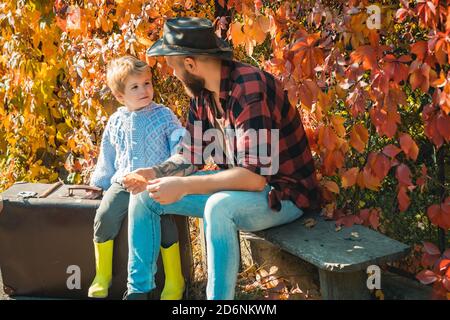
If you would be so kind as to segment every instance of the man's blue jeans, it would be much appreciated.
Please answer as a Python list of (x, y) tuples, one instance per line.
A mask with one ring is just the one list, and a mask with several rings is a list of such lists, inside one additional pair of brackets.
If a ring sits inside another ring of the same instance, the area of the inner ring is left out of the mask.
[[(267, 184), (265, 189), (261, 192), (237, 191), (223, 191), (212, 194), (190, 195), (186, 196), (179, 201), (168, 205), (162, 205), (150, 198), (148, 192), (143, 192), (130, 198), (129, 233), (128, 293), (139, 293), (148, 292), (155, 288), (155, 276), (157, 269), (157, 260), (159, 253), (161, 233), (160, 226), (160, 216), (168, 213), (203, 218), (204, 222), (207, 252), (208, 275), (207, 294), (207, 299), (232, 300), (234, 297), (240, 258), (237, 230), (256, 231), (290, 222), (300, 217), (304, 213), (290, 201), (282, 201), (282, 208), (280, 212), (273, 211), (268, 205), (268, 193), (272, 188)], [(213, 174), (219, 171), (196, 172), (195, 175)]]

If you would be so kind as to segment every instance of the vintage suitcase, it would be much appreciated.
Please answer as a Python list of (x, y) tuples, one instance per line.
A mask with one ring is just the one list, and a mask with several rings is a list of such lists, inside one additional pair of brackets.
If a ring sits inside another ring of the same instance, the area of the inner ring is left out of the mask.
[[(83, 198), (86, 194), (86, 190), (73, 185), (28, 183), (17, 183), (0, 195), (0, 267), (5, 293), (11, 296), (19, 296), (86, 299), (88, 288), (95, 274), (95, 267), (93, 243), (93, 222), (100, 200), (88, 200)], [(125, 219), (119, 234), (115, 240), (113, 260), (113, 279), (108, 299), (121, 299), (126, 289), (128, 251), (127, 238), (127, 219)], [(188, 221), (186, 217), (175, 216), (179, 234), (183, 273), (188, 285), (192, 272), (192, 258), (189, 235)], [(158, 262), (157, 283), (157, 291), (161, 292), (164, 281), (164, 274), (160, 257)]]

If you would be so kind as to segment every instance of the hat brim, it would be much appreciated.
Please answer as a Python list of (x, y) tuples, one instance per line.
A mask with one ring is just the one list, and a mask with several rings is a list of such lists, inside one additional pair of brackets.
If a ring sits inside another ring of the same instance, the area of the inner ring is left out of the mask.
[(218, 57), (222, 59), (231, 60), (233, 56), (233, 52), (231, 47), (222, 39), (220, 39), (223, 48), (205, 49), (189, 48), (185, 47), (175, 46), (169, 46), (164, 44), (163, 39), (159, 39), (146, 51), (146, 55), (151, 57), (156, 56), (169, 56), (192, 55), (206, 55)]

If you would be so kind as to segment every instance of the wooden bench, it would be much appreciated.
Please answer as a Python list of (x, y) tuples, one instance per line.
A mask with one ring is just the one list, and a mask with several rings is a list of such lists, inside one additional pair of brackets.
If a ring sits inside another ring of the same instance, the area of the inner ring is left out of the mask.
[[(368, 274), (366, 272), (368, 265), (378, 265), (396, 260), (406, 255), (410, 248), (406, 245), (369, 228), (360, 225), (356, 225), (336, 231), (335, 221), (327, 221), (318, 215), (306, 214), (299, 219), (289, 224), (252, 233), (257, 236), (271, 243), (313, 265), (319, 269), (320, 290), (323, 299), (370, 299), (370, 292), (367, 287)], [(314, 218), (318, 223), (312, 228), (304, 226), (305, 221), (309, 218)]]

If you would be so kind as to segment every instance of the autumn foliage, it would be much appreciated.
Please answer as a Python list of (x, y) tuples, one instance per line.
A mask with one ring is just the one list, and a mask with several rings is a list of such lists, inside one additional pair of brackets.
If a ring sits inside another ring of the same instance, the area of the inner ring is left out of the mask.
[[(450, 267), (448, 253), (448, 242), (438, 248), (438, 229), (447, 234), (450, 227), (450, 211), (448, 174), (450, 130), (450, 8), (445, 1), (434, 0), (369, 2), (365, 0), (337, 1), (304, 1), (220, 0), (215, 3), (229, 10), (229, 17), (214, 17), (215, 1), (156, 1), (90, 0), (80, 5), (62, 0), (53, 2), (8, 0), (0, 4), (1, 35), (0, 40), (0, 186), (4, 188), (18, 180), (50, 182), (60, 178), (72, 183), (86, 182), (97, 157), (100, 135), (109, 115), (116, 105), (106, 87), (104, 76), (105, 64), (112, 57), (126, 53), (135, 54), (153, 67), (158, 100), (168, 105), (181, 117), (185, 115), (187, 100), (163, 59), (146, 59), (145, 50), (160, 37), (165, 17), (201, 15), (215, 21), (218, 34), (225, 34), (234, 46), (236, 58), (255, 65), (273, 74), (282, 81), (292, 104), (297, 107), (302, 117), (315, 158), (326, 204), (321, 214), (341, 225), (364, 224), (407, 243), (425, 243), (422, 248), (425, 258), (409, 271), (418, 272), (423, 283), (436, 283), (441, 297), (450, 292)], [(373, 4), (376, 11), (367, 10)]]

